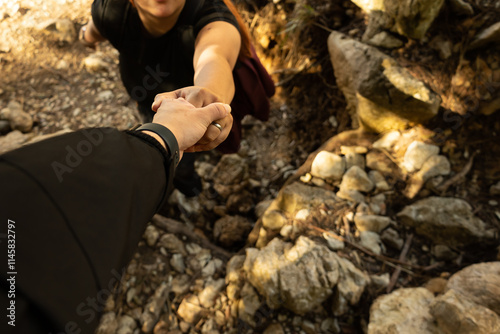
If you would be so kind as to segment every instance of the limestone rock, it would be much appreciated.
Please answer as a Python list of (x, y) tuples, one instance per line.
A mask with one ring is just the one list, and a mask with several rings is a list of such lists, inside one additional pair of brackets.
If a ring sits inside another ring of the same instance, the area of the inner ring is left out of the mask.
[(348, 108), (356, 127), (358, 119), (364, 128), (377, 132), (381, 132), (405, 128), (411, 123), (420, 123), (436, 116), (440, 103), (439, 97), (427, 88), (424, 83), (414, 77), (405, 69), (398, 65), (396, 61), (375, 48), (352, 39), (341, 33), (333, 31), (328, 38), (328, 47), (337, 82), (345, 96), (348, 104)]
[(427, 181), (432, 178), (438, 176), (443, 175), (447, 175), (450, 173), (451, 169), (449, 160), (445, 156), (439, 155), (434, 155), (429, 158), (418, 172), (411, 176), (408, 182), (407, 187), (404, 192), (405, 196), (409, 198), (413, 198), (420, 190)]
[(262, 219), (262, 225), (266, 228), (273, 230), (277, 230), (282, 228), (287, 222), (287, 219), (281, 212), (277, 211), (270, 211), (265, 214)]
[(340, 187), (341, 190), (357, 190), (363, 192), (369, 192), (373, 189), (374, 185), (364, 170), (357, 166), (352, 166), (344, 175), (341, 182)]
[(200, 306), (198, 297), (195, 295), (189, 295), (183, 299), (177, 310), (178, 315), (186, 322), (192, 324), (196, 324), (201, 318), (203, 314), (203, 308)]
[(160, 314), (168, 296), (169, 288), (167, 283), (163, 282), (155, 291), (153, 295), (148, 303), (145, 307), (142, 315), (140, 320), (142, 325), (142, 331), (145, 333), (151, 333), (154, 327), (158, 321)]
[(406, 225), (414, 227), (417, 233), (425, 236), (437, 243), (446, 245), (451, 247), (468, 245), (478, 242), (486, 242), (491, 241), (494, 237), (493, 231), (486, 230), (484, 222), (473, 214), (471, 206), (463, 200), (456, 198), (434, 197), (429, 197), (406, 207), (397, 214), (398, 221)]
[(390, 294), (381, 296), (376, 299), (370, 308), (370, 321), (368, 327), (368, 334), (406, 333), (419, 334), (428, 334), (439, 333), (433, 322), (433, 318), (429, 310), (429, 306), (434, 298), (433, 294), (425, 288), (403, 288), (394, 291)]
[(341, 157), (333, 153), (325, 151), (322, 151), (317, 154), (312, 163), (311, 168), (311, 175), (325, 179), (340, 180), (345, 170), (345, 160)]
[(21, 132), (17, 130), (11, 132), (4, 136), (0, 137), (0, 154), (10, 151), (19, 147), (26, 142), (32, 137), (27, 134), (24, 134)]
[(378, 255), (380, 255), (382, 251), (381, 245), (381, 241), (380, 237), (377, 233), (370, 231), (361, 231), (360, 234), (360, 240), (359, 244), (363, 247)]
[[(305, 237), (301, 236), (297, 240), (295, 244), (286, 243), (276, 238), (260, 251), (256, 249), (247, 249), (247, 256), (244, 267), (249, 281), (266, 299), (268, 305), (272, 308), (285, 307), (298, 314), (304, 314), (319, 305), (331, 295), (333, 288), (339, 281), (340, 267), (346, 264), (339, 257), (325, 246), (317, 244)], [(345, 291), (353, 284), (343, 281), (342, 290), (346, 300), (355, 301), (360, 291), (352, 292)], [(353, 275), (345, 274), (346, 280)]]
[(110, 64), (104, 60), (104, 56), (100, 53), (94, 53), (86, 57), (82, 62), (82, 67), (84, 67), (87, 71), (91, 73), (102, 72), (107, 71), (111, 64)]
[(449, 290), (444, 295), (440, 296), (433, 301), (430, 306), (431, 313), (435, 318), (440, 329), (447, 334), (473, 334), (477, 333), (488, 334), (500, 333), (500, 316), (486, 307), (474, 303), (470, 301), (464, 296), (453, 290)]
[(421, 169), (423, 165), (430, 157), (439, 153), (439, 147), (430, 144), (426, 144), (418, 141), (413, 141), (408, 147), (406, 151), (404, 156), (403, 167), (409, 172), (413, 172)]
[(0, 111), (0, 119), (4, 119), (9, 121), (10, 128), (13, 130), (18, 130), (24, 133), (28, 132), (32, 129), (33, 125), (33, 120), (30, 114), (24, 111), (21, 104), (15, 101), (10, 101), (6, 107)]
[(206, 308), (211, 308), (214, 304), (215, 298), (219, 295), (220, 291), (225, 287), (225, 281), (223, 278), (215, 280), (209, 278), (206, 283), (204, 288), (199, 295), (199, 299), (200, 305)]
[(446, 290), (454, 290), (464, 296), (471, 301), (475, 303), (486, 307), (492, 310), (498, 315), (500, 315), (500, 262), (485, 262), (483, 263), (474, 264), (465, 268), (451, 276), (446, 287)]
[(348, 152), (346, 155), (345, 153), (346, 170), (350, 169), (353, 166), (357, 166), (362, 169), (364, 170), (365, 168), (365, 161), (364, 156), (358, 153), (354, 152)]
[(177, 253), (181, 254), (186, 257), (187, 253), (184, 243), (173, 234), (167, 233), (163, 235), (162, 235), (158, 242), (158, 247), (164, 247), (168, 252), (173, 253)]
[(216, 221), (214, 225), (213, 231), (213, 235), (216, 241), (223, 246), (230, 247), (243, 242), (246, 238), (252, 227), (252, 225), (250, 221), (244, 217), (240, 216), (229, 216), (229, 215), (221, 218)]
[(396, 37), (385, 31), (381, 31), (366, 41), (369, 44), (378, 47), (389, 49), (393, 49), (402, 47), (404, 44), (402, 40)]
[(47, 34), (52, 38), (56, 40), (61, 43), (72, 43), (76, 40), (77, 34), (74, 24), (71, 20), (67, 19), (57, 19), (53, 20), (49, 20), (41, 23), (37, 28)]
[(392, 223), (394, 223), (390, 218), (385, 216), (371, 215), (357, 215), (354, 217), (354, 221), (358, 230), (361, 231), (370, 231), (374, 232), (379, 233)]

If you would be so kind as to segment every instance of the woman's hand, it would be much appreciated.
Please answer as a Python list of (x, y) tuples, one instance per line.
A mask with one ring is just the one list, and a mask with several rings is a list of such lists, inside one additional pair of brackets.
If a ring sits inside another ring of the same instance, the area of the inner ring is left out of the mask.
[[(209, 150), (218, 146), (227, 137), (229, 130), (223, 129), (222, 132), (210, 123), (218, 119), (225, 119), (230, 116), (230, 106), (222, 103), (213, 103), (198, 109), (183, 98), (177, 98), (175, 99), (163, 99), (161, 104), (157, 110), (152, 122), (162, 124), (171, 130), (178, 142), (180, 151), (191, 152)], [(214, 140), (202, 144), (200, 138), (210, 131), (214, 131), (219, 133)]]
[[(163, 101), (169, 101), (173, 99), (181, 98), (192, 104), (195, 108), (201, 108), (215, 102), (221, 102), (219, 98), (213, 92), (206, 88), (197, 86), (190, 86), (170, 92), (163, 93), (156, 96), (151, 109), (157, 113)], [(192, 149), (188, 149), (187, 152), (213, 149), (226, 139), (232, 127), (233, 121), (233, 116), (229, 113), (227, 116), (221, 119), (215, 120), (215, 123), (219, 124), (222, 129), (220, 129), (214, 125), (209, 126), (203, 136)]]

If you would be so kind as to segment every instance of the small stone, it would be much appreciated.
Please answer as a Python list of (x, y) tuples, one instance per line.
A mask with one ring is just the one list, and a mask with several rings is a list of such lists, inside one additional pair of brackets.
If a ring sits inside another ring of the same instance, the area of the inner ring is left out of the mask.
[(380, 255), (382, 251), (380, 243), (380, 237), (377, 233), (369, 231), (363, 231), (361, 232), (360, 233), (360, 244), (361, 246), (366, 248), (374, 253), (378, 255)]
[(317, 334), (318, 331), (317, 330), (315, 324), (308, 320), (304, 320), (301, 324), (301, 329), (307, 334)]
[(443, 293), (444, 290), (447, 283), (447, 280), (441, 277), (431, 278), (428, 282), (425, 283), (424, 287), (428, 290), (434, 294), (439, 294)]
[(401, 137), (401, 133), (398, 131), (390, 131), (382, 136), (382, 137), (372, 144), (374, 148), (382, 149), (391, 150), (394, 145), (399, 141)]
[(214, 275), (216, 270), (215, 266), (215, 262), (213, 260), (209, 262), (203, 268), (201, 272), (203, 278), (204, 277), (210, 277)]
[(270, 325), (264, 330), (263, 334), (285, 334), (281, 324), (279, 323), (274, 323)]
[(368, 174), (368, 175), (370, 179), (373, 183), (378, 191), (386, 191), (390, 190), (390, 187), (387, 182), (385, 178), (379, 171), (375, 170), (370, 170)]
[(317, 154), (312, 163), (311, 168), (311, 175), (321, 178), (326, 179), (340, 180), (345, 170), (345, 160), (341, 157), (333, 153), (325, 151), (322, 151)]
[(398, 232), (394, 229), (392, 228), (388, 228), (381, 233), (381, 241), (386, 245), (395, 249), (400, 250), (401, 250), (404, 244), (404, 240), (400, 237)]
[(302, 209), (298, 211), (295, 216), (295, 219), (300, 220), (306, 220), (310, 213), (310, 210), (308, 209)]
[(477, 34), (469, 45), (467, 50), (472, 50), (477, 48), (482, 47), (491, 43), (498, 43), (500, 40), (500, 22), (498, 22), (483, 30)]
[(180, 317), (186, 322), (190, 324), (196, 324), (200, 320), (202, 316), (203, 310), (200, 306), (198, 297), (194, 295), (189, 296), (184, 298), (179, 306), (177, 312)]
[(364, 170), (365, 168), (365, 160), (363, 155), (354, 152), (350, 152), (345, 155), (346, 166), (346, 170), (348, 170), (353, 166), (357, 166)]
[(0, 111), (0, 118), (3, 119), (9, 120), (10, 128), (13, 130), (18, 130), (24, 133), (28, 132), (32, 129), (33, 125), (33, 119), (30, 114), (26, 113), (22, 108), (21, 104), (15, 101), (9, 101), (8, 106)]
[(110, 66), (110, 64), (103, 60), (103, 55), (98, 53), (94, 53), (85, 58), (82, 62), (83, 67), (89, 72), (93, 73), (107, 71)]
[(374, 186), (373, 182), (369, 178), (364, 170), (357, 166), (353, 166), (346, 172), (342, 178), (342, 181), (340, 185), (340, 189), (344, 190), (348, 189), (349, 190), (357, 190), (363, 192), (368, 192), (372, 190)]
[(404, 45), (403, 41), (396, 37), (385, 31), (380, 31), (382, 32), (378, 33), (368, 40), (367, 43), (374, 46), (389, 49), (393, 49), (402, 47)]
[(219, 294), (225, 285), (225, 279), (221, 278), (216, 280), (209, 279), (205, 285), (205, 287), (199, 295), (199, 301), (200, 305), (206, 308), (209, 308), (213, 306), (215, 302), (215, 299)]
[(439, 147), (421, 142), (417, 141), (413, 141), (409, 146), (406, 151), (404, 156), (403, 167), (409, 172), (413, 172), (421, 169), (423, 165), (430, 157), (439, 153)]
[(340, 189), (336, 194), (339, 198), (352, 202), (357, 203), (361, 203), (365, 202), (365, 198), (363, 194), (356, 190), (350, 189)]
[(273, 230), (277, 230), (282, 228), (287, 222), (288, 221), (287, 219), (281, 212), (277, 211), (272, 211), (270, 212), (266, 212), (262, 218), (262, 223), (265, 228)]
[(96, 98), (96, 100), (100, 102), (104, 102), (112, 100), (114, 97), (114, 93), (110, 90), (106, 90), (99, 92)]
[(489, 200), (488, 203), (490, 206), (498, 206), (498, 201), (494, 200)]
[(156, 241), (157, 242), (160, 235), (160, 233), (155, 226), (151, 225), (148, 225), (145, 230), (144, 235), (144, 237), (148, 246), (153, 247), (156, 245)]
[(286, 225), (282, 227), (280, 231), (280, 235), (286, 239), (290, 238), (292, 234), (293, 230), (293, 225)]
[(9, 151), (17, 148), (29, 140), (30, 136), (25, 134), (24, 134), (18, 130), (14, 130), (14, 131), (8, 133), (7, 135), (0, 137), (0, 154), (2, 154)]
[(327, 233), (323, 233), (323, 237), (327, 243), (328, 248), (332, 250), (332, 251), (336, 251), (341, 250), (345, 248), (345, 245), (343, 241), (335, 238), (334, 237)]
[(230, 247), (240, 243), (244, 242), (248, 234), (252, 230), (252, 225), (250, 221), (246, 218), (242, 216), (234, 216), (226, 215), (216, 221), (213, 228), (213, 235), (216, 241), (223, 246)]
[(449, 4), (450, 4), (452, 9), (456, 14), (461, 15), (471, 16), (474, 14), (474, 10), (470, 4), (463, 0), (449, 0)]
[(7, 120), (0, 120), (0, 135), (4, 135), (11, 131), (10, 122)]
[(354, 217), (354, 221), (358, 230), (361, 231), (370, 231), (374, 232), (379, 233), (392, 223), (395, 224), (390, 218), (385, 216), (371, 215), (363, 215), (361, 216), (357, 215)]
[(340, 148), (341, 154), (346, 155), (350, 153), (362, 154), (366, 154), (368, 151), (366, 147), (362, 146), (346, 146), (342, 145)]
[(312, 179), (312, 175), (310, 173), (306, 173), (306, 174), (301, 176), (300, 179), (301, 182), (305, 183), (309, 183)]
[(452, 249), (445, 245), (435, 245), (433, 248), (433, 255), (437, 258), (435, 259), (441, 260), (450, 261), (454, 259), (458, 256), (458, 254), (452, 250)]
[(380, 291), (384, 289), (389, 285), (390, 281), (390, 277), (389, 273), (383, 273), (385, 274), (377, 275), (371, 275), (370, 278), (370, 283), (373, 288), (378, 291)]
[(446, 39), (441, 35), (438, 35), (432, 39), (429, 43), (429, 46), (438, 52), (440, 59), (445, 60), (451, 57), (452, 55), (453, 44), (450, 40)]
[(184, 244), (181, 240), (177, 238), (174, 234), (167, 233), (163, 235), (162, 235), (159, 241), (158, 242), (158, 247), (164, 247), (168, 252), (173, 253), (178, 253), (184, 255), (182, 256), (186, 256), (187, 254)]
[(182, 254), (173, 254), (171, 259), (170, 260), (170, 264), (174, 270), (181, 274), (185, 272), (185, 265), (184, 260)]

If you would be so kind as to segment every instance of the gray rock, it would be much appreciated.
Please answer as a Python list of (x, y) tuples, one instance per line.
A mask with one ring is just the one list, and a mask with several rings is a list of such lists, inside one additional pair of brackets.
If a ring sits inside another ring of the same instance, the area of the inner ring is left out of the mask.
[(57, 19), (53, 20), (49, 20), (41, 23), (37, 28), (50, 36), (54, 39), (62, 43), (66, 43), (71, 44), (76, 40), (77, 34), (74, 24), (71, 20), (67, 19)]
[(261, 302), (257, 293), (254, 288), (250, 283), (246, 282), (241, 291), (241, 298), (237, 304), (238, 310), (238, 317), (242, 320), (254, 326), (256, 325), (254, 318), (255, 314), (261, 305)]
[(354, 152), (350, 152), (345, 155), (346, 169), (347, 170), (348, 170), (353, 166), (357, 166), (362, 169), (364, 170), (365, 168), (365, 161), (364, 156), (358, 153)]
[(365, 202), (365, 198), (363, 194), (356, 190), (350, 189), (340, 189), (336, 194), (336, 196), (342, 199), (352, 202), (357, 203), (361, 203)]
[(345, 170), (345, 160), (341, 157), (333, 153), (325, 151), (322, 151), (317, 154), (312, 163), (311, 168), (311, 175), (324, 179), (340, 180)]
[(452, 250), (452, 249), (445, 245), (435, 245), (432, 250), (432, 254), (437, 258), (435, 259), (441, 260), (450, 261), (454, 259), (458, 256), (458, 254)]
[(203, 314), (203, 308), (200, 306), (198, 297), (195, 295), (189, 295), (184, 298), (179, 306), (177, 310), (177, 314), (186, 322), (190, 324), (196, 324), (201, 318)]
[(489, 334), (500, 333), (500, 316), (491, 310), (483, 306), (476, 304), (454, 290), (449, 290), (443, 295), (438, 297), (431, 303), (430, 308), (432, 314), (436, 320), (439, 328), (445, 333), (475, 334), (478, 333)]
[(355, 225), (359, 231), (369, 231), (379, 233), (392, 223), (395, 224), (390, 218), (385, 216), (371, 215), (356, 215), (354, 218)]
[(206, 308), (209, 308), (213, 306), (216, 298), (225, 286), (225, 281), (223, 278), (215, 280), (209, 278), (206, 283), (204, 288), (199, 295), (199, 299), (200, 305)]
[(338, 85), (346, 97), (349, 112), (353, 118), (354, 126), (358, 125), (358, 120), (364, 128), (381, 133), (387, 131), (407, 128), (410, 123), (421, 123), (435, 116), (440, 106), (440, 100), (438, 96), (427, 88), (424, 83), (414, 77), (393, 59), (374, 48), (349, 38), (345, 35), (338, 32), (332, 32), (328, 39), (328, 46)]
[(345, 245), (343, 241), (335, 238), (330, 235), (327, 233), (323, 233), (323, 237), (327, 243), (328, 248), (332, 250), (333, 251), (341, 250), (345, 248)]
[(392, 150), (393, 146), (399, 141), (401, 137), (401, 133), (398, 131), (391, 131), (382, 135), (382, 137), (375, 142), (373, 143), (373, 147), (376, 148), (381, 149)]
[(157, 241), (158, 241), (160, 234), (160, 233), (155, 226), (151, 225), (148, 225), (145, 230), (144, 235), (144, 237), (148, 246), (153, 247), (155, 246)]
[(140, 322), (142, 326), (141, 328), (144, 333), (151, 333), (154, 327), (158, 321), (161, 312), (168, 296), (169, 290), (169, 285), (164, 281), (155, 291), (153, 296), (150, 299), (148, 303), (145, 307), (140, 319)]
[(178, 254), (173, 254), (170, 260), (170, 264), (174, 270), (181, 274), (184, 273), (185, 269), (185, 265), (183, 256), (184, 255), (176, 253)]
[(471, 301), (479, 305), (485, 306), (493, 311), (498, 315), (500, 315), (500, 262), (485, 262), (471, 265), (465, 268), (451, 276), (446, 286), (446, 291), (450, 290), (454, 290), (464, 296)]
[(369, 44), (378, 47), (389, 49), (393, 49), (402, 47), (405, 43), (400, 39), (385, 31), (381, 31), (366, 41)]
[(7, 120), (0, 119), (0, 135), (4, 135), (11, 131), (10, 122)]
[(382, 251), (381, 244), (380, 236), (376, 233), (371, 231), (361, 231), (360, 234), (360, 240), (359, 244), (363, 247), (378, 255), (380, 255)]
[(477, 34), (469, 45), (467, 49), (470, 50), (476, 49), (487, 45), (491, 43), (498, 43), (500, 40), (500, 22), (496, 23)]
[(243, 267), (246, 257), (243, 255), (234, 255), (228, 262), (226, 266), (226, 283), (235, 282), (239, 282), (242, 278), (242, 271)]
[(411, 176), (407, 184), (407, 187), (404, 191), (405, 196), (409, 198), (416, 196), (423, 186), (428, 180), (437, 176), (441, 176), (450, 174), (451, 170), (450, 162), (445, 156), (439, 155), (433, 155), (425, 162), (420, 170), (416, 173)]
[(408, 147), (405, 153), (403, 162), (403, 166), (408, 172), (412, 172), (420, 170), (425, 162), (432, 156), (439, 154), (439, 147), (421, 142), (417, 141), (413, 141)]
[(392, 228), (388, 228), (381, 233), (381, 241), (386, 245), (395, 249), (400, 250), (401, 250), (404, 244), (404, 240), (400, 237), (398, 232), (394, 229)]
[(379, 171), (375, 170), (370, 170), (368, 174), (368, 176), (374, 185), (377, 191), (386, 191), (390, 190), (390, 187), (385, 178)]
[(369, 192), (373, 189), (374, 185), (364, 170), (357, 166), (353, 166), (346, 172), (342, 178), (342, 181), (339, 187), (343, 190), (357, 190), (363, 192)]
[(216, 241), (221, 245), (226, 247), (230, 247), (243, 242), (246, 238), (252, 227), (251, 222), (247, 218), (240, 216), (231, 216), (227, 215), (217, 220), (214, 225), (213, 231), (213, 235)]
[(389, 294), (380, 296), (375, 300), (370, 308), (370, 321), (368, 325), (368, 334), (406, 333), (419, 334), (426, 334), (439, 333), (434, 323), (434, 319), (430, 313), (429, 307), (435, 296), (428, 290), (424, 288), (405, 288), (396, 290)]
[(33, 136), (27, 135), (29, 134), (24, 134), (18, 130), (16, 130), (11, 132), (4, 136), (0, 137), (0, 154), (13, 150), (19, 147), (30, 139)]
[(276, 230), (280, 229), (286, 224), (288, 220), (287, 219), (281, 212), (277, 211), (268, 211), (263, 217), (262, 219), (262, 223), (264, 227), (272, 230)]
[(484, 222), (475, 216), (470, 205), (462, 199), (455, 198), (435, 197), (429, 197), (406, 207), (397, 214), (398, 221), (406, 225), (414, 227), (417, 233), (425, 236), (437, 243), (453, 247), (467, 245), (479, 242), (491, 242), (494, 237), (493, 231), (487, 230)]
[(162, 235), (159, 241), (158, 242), (158, 247), (164, 247), (168, 252), (176, 254), (177, 253), (181, 254), (186, 257), (187, 253), (187, 252), (183, 242), (174, 235), (174, 234), (167, 233), (163, 235)]
[[(325, 246), (317, 244), (305, 237), (301, 236), (297, 240), (295, 244), (286, 243), (276, 238), (260, 251), (253, 248), (247, 249), (247, 256), (244, 267), (248, 280), (266, 299), (268, 305), (274, 309), (282, 306), (291, 310), (297, 314), (304, 314), (319, 305), (331, 295), (333, 287), (337, 284), (340, 273), (341, 259)], [(347, 286), (351, 284), (343, 283)]]
[(26, 113), (22, 108), (21, 104), (15, 101), (10, 101), (6, 107), (0, 111), (0, 118), (9, 121), (10, 128), (13, 130), (18, 130), (24, 133), (31, 131), (33, 124), (33, 120), (30, 114)]

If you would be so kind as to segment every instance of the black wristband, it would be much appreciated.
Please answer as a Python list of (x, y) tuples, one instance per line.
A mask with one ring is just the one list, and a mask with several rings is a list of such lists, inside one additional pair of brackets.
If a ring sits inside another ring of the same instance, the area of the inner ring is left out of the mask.
[(145, 130), (153, 132), (160, 136), (163, 140), (168, 149), (170, 155), (170, 159), (173, 160), (174, 166), (178, 165), (180, 155), (179, 152), (179, 148), (177, 140), (173, 134), (169, 129), (162, 125), (155, 123), (146, 123), (134, 130), (139, 131), (143, 131)]

